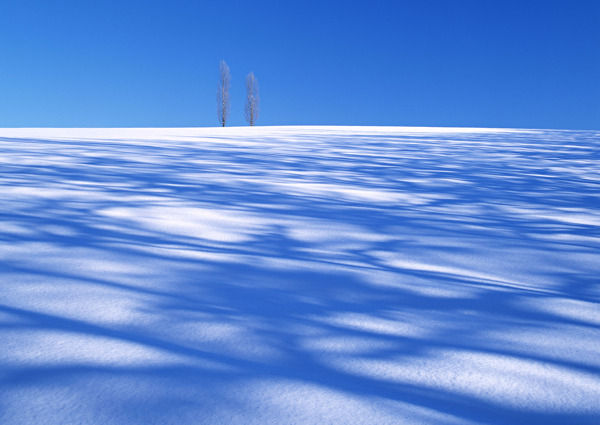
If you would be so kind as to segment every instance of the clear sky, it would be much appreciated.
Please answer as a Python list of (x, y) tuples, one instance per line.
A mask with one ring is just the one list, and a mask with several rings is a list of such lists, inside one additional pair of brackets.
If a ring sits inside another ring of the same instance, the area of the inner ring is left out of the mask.
[(224, 59), (232, 70), (232, 100), (230, 125), (246, 125), (243, 116), (245, 74), (253, 70), (260, 84), (261, 110), (258, 125), (393, 125), (600, 129), (600, 0), (468, 0), (354, 1), (306, 0), (298, 1), (86, 0), (0, 0), (0, 127), (131, 127), (216, 126), (216, 85), (219, 60)]

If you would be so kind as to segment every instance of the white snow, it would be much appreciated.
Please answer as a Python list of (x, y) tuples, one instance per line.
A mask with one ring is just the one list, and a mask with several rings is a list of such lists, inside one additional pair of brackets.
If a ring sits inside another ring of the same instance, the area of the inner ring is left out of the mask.
[(122, 129), (0, 129), (0, 424), (40, 424), (600, 424), (600, 131), (373, 127), (256, 127), (252, 128)]

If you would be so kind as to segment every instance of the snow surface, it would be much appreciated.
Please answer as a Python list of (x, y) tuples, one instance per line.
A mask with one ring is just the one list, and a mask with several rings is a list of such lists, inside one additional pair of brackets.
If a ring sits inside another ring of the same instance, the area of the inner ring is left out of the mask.
[(195, 129), (0, 129), (0, 220), (0, 424), (32, 424), (599, 424), (600, 416), (600, 132), (524, 130), (370, 127), (260, 127)]

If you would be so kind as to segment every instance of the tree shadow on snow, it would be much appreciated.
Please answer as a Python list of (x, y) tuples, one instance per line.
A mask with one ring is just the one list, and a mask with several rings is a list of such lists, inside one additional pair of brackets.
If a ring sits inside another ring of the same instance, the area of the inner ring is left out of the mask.
[[(262, 423), (271, 419), (291, 423), (332, 422), (353, 423), (596, 423), (598, 410), (591, 402), (600, 390), (589, 382), (600, 377), (596, 339), (600, 337), (598, 272), (600, 263), (598, 137), (597, 132), (433, 133), (287, 133), (283, 131), (264, 136), (209, 135), (111, 140), (0, 138), (2, 196), (0, 269), (4, 278), (0, 308), (0, 363), (0, 417), (3, 423), (78, 421), (84, 423)], [(562, 388), (568, 400), (556, 399)]]

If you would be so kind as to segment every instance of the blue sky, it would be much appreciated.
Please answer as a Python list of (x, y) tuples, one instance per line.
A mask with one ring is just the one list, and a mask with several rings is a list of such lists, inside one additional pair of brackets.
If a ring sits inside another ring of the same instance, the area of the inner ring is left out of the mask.
[(600, 129), (600, 0), (510, 0), (328, 1), (284, 1), (86, 0), (1, 0), (0, 5), (0, 127), (139, 127), (218, 126), (215, 101), (218, 64), (224, 58), (232, 72), (232, 101), (230, 125), (243, 125), (244, 75), (253, 70), (261, 86), (261, 114), (257, 125), (390, 125)]

